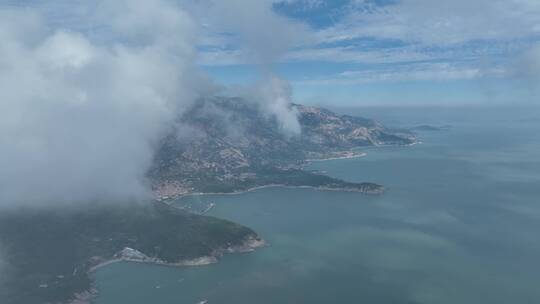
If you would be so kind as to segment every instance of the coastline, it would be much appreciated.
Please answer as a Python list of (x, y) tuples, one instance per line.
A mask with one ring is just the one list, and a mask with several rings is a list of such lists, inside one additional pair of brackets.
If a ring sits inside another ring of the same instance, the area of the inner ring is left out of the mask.
[[(162, 195), (155, 193), (155, 200), (171, 205), (170, 204), (175, 201), (183, 198), (192, 196), (231, 195), (235, 195), (247, 193), (258, 190), (268, 188), (274, 188), (278, 187), (285, 188), (289, 188), (312, 189), (322, 191), (333, 191), (356, 192), (371, 195), (380, 195), (387, 189), (380, 185), (380, 191), (363, 191), (358, 189), (342, 188), (334, 188), (303, 185), (305, 186), (294, 186), (283, 184), (266, 184), (245, 189), (235, 190), (228, 192), (193, 192), (187, 191), (176, 194)], [(331, 156), (320, 158), (312, 158), (303, 160), (303, 164), (299, 166), (303, 168), (311, 163), (335, 160), (340, 160), (360, 158), (368, 156), (368, 152), (360, 152), (356, 149), (372, 149), (390, 147), (410, 147), (424, 143), (416, 138), (413, 142), (406, 144), (376, 144), (372, 146), (353, 148), (350, 150), (338, 152), (334, 153), (338, 156)]]
[[(124, 262), (149, 264), (168, 267), (193, 267), (204, 266), (214, 264), (219, 262), (220, 258), (227, 254), (249, 253), (268, 245), (264, 239), (252, 237), (248, 237), (242, 244), (214, 250), (210, 255), (187, 259), (172, 263), (164, 261), (158, 258), (149, 257), (142, 253), (132, 248), (126, 247), (111, 258), (98, 263), (88, 269), (87, 274), (90, 275), (102, 268), (115, 263)], [(74, 294), (74, 298), (66, 303), (68, 304), (91, 304), (93, 299), (99, 295), (99, 290), (93, 285), (87, 290)]]
[(377, 195), (382, 194), (386, 189), (381, 185), (381, 191), (374, 192), (348, 188), (334, 188), (314, 186), (302, 185), (304, 186), (294, 186), (283, 184), (267, 184), (269, 185), (264, 185), (252, 187), (244, 190), (240, 190), (229, 192), (198, 192), (186, 193), (164, 199), (159, 201), (170, 205), (175, 201), (186, 197), (199, 196), (229, 195), (237, 195), (251, 192), (263, 189), (270, 188), (300, 189), (311, 189), (321, 191), (330, 191), (355, 192), (370, 195)]
[[(162, 196), (156, 195), (155, 200), (165, 203), (170, 204), (179, 199), (186, 197), (195, 196), (228, 195), (235, 195), (247, 193), (267, 188), (275, 188), (277, 187), (295, 189), (293, 188), (308, 189), (312, 189), (322, 191), (333, 191), (356, 192), (371, 195), (378, 195), (383, 193), (386, 189), (382, 185), (380, 191), (364, 191), (356, 189), (342, 188), (333, 188), (313, 186), (294, 186), (283, 184), (267, 184), (239, 190), (234, 190), (230, 192), (189, 192), (189, 191), (171, 195)], [(352, 150), (337, 152), (335, 154), (344, 154), (341, 156), (334, 156), (319, 158), (305, 159), (303, 164), (300, 166), (303, 168), (311, 163), (338, 160), (352, 159), (365, 157), (369, 154), (366, 152), (356, 152), (354, 147)], [(417, 145), (423, 144), (423, 142), (419, 140), (415, 140), (414, 142), (407, 144), (402, 144), (398, 145), (394, 144), (378, 144), (368, 147), (362, 147), (362, 149), (372, 149), (390, 147), (411, 147)]]
[[(99, 263), (91, 267), (88, 271), (88, 273), (92, 273), (102, 268), (115, 263), (122, 262), (144, 263), (170, 267), (186, 267), (203, 266), (217, 263), (222, 256), (226, 254), (247, 253), (251, 252), (268, 245), (263, 239), (250, 238), (245, 240), (243, 244), (220, 249), (217, 249), (208, 256), (203, 256), (190, 259), (181, 260), (177, 262), (172, 263), (161, 260), (161, 259), (149, 257), (134, 249), (127, 247), (118, 253), (111, 259)], [(123, 254), (127, 250), (132, 251), (139, 255), (136, 257)]]
[[(111, 259), (103, 261), (91, 267), (87, 272), (89, 275), (97, 271), (102, 268), (115, 263), (122, 262), (144, 263), (168, 267), (191, 267), (204, 266), (218, 263), (220, 258), (226, 254), (247, 253), (255, 251), (257, 249), (268, 245), (263, 239), (249, 238), (243, 244), (215, 250), (209, 255), (183, 260), (173, 263), (166, 262), (160, 259), (149, 257), (131, 248), (125, 248)], [(229, 195), (238, 195), (268, 188), (310, 189), (321, 191), (331, 191), (356, 192), (371, 195), (378, 195), (384, 193), (385, 189), (382, 185), (377, 191), (368, 191), (352, 188), (333, 188), (322, 186), (294, 186), (283, 184), (269, 184), (252, 187), (247, 189), (226, 192), (187, 192), (165, 198), (158, 197), (156, 200), (170, 205), (175, 201), (185, 197), (194, 196)], [(74, 295), (74, 299), (68, 302), (68, 304), (91, 304), (93, 299), (100, 293), (93, 285), (89, 290), (78, 293)], [(305, 165), (314, 162), (360, 158), (367, 156), (367, 152), (344, 151), (342, 156), (335, 156), (323, 158), (305, 160)], [(126, 250), (134, 250), (137, 257), (124, 256), (120, 253)], [(418, 141), (404, 146), (411, 146), (422, 143)], [(379, 145), (375, 147), (393, 146), (395, 145)], [(211, 209), (210, 207), (205, 213)]]
[(321, 162), (333, 160), (350, 159), (359, 158), (367, 156), (367, 152), (361, 152), (357, 153), (353, 151), (348, 151), (346, 152), (342, 152), (346, 155), (340, 156), (335, 156), (323, 158), (308, 159), (304, 160), (308, 163), (315, 162)]

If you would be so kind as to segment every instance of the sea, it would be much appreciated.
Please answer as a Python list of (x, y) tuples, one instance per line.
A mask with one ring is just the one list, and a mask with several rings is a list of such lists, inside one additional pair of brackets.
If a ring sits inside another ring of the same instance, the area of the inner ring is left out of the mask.
[(410, 128), (421, 125), (448, 126), (441, 131), (417, 131), (421, 144), (403, 147), (378, 147), (362, 149), (367, 155), (359, 158), (332, 160), (313, 163), (306, 169), (322, 171), (331, 176), (354, 182), (374, 182), (386, 186), (384, 195), (373, 196), (357, 193), (320, 191), (311, 189), (267, 188), (241, 194), (192, 196), (181, 199), (176, 204), (216, 204), (207, 214), (240, 223), (254, 229), (269, 245), (251, 253), (226, 255), (219, 263), (205, 266), (177, 268), (135, 263), (116, 263), (100, 269), (94, 275), (99, 293), (94, 302), (98, 304), (161, 304), (198, 303), (241, 304), (314, 303), (419, 304), (540, 303), (540, 107), (383, 107), (336, 109), (345, 113), (374, 118), (391, 127)]

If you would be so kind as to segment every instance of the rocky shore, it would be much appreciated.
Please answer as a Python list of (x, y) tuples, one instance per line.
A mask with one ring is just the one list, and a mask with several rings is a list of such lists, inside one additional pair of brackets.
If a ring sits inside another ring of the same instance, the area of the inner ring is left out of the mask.
[[(128, 247), (126, 247), (117, 253), (110, 259), (105, 259), (98, 257), (93, 257), (92, 261), (100, 261), (88, 270), (88, 273), (92, 273), (103, 267), (107, 266), (114, 263), (123, 262), (146, 263), (171, 267), (190, 267), (203, 266), (217, 263), (222, 256), (226, 254), (245, 253), (253, 252), (257, 249), (265, 246), (266, 242), (261, 238), (250, 236), (245, 239), (242, 244), (236, 245), (230, 245), (226, 247), (216, 249), (209, 255), (199, 257), (190, 259), (181, 260), (177, 262), (168, 262), (156, 257), (151, 257), (138, 250)], [(94, 298), (100, 293), (94, 286), (88, 290), (81, 292), (75, 294), (72, 300), (69, 301), (68, 304), (90, 304)]]
[(90, 267), (89, 272), (94, 272), (100, 268), (118, 262), (126, 262), (147, 263), (159, 265), (179, 267), (188, 266), (202, 266), (212, 264), (218, 262), (221, 257), (226, 254), (243, 253), (253, 252), (257, 249), (265, 246), (266, 242), (262, 239), (257, 237), (250, 236), (238, 245), (230, 245), (226, 247), (214, 249), (211, 254), (190, 259), (181, 260), (176, 262), (168, 262), (156, 257), (151, 257), (138, 250), (128, 247), (126, 247), (114, 255), (112, 259), (107, 260), (100, 262), (97, 265)]

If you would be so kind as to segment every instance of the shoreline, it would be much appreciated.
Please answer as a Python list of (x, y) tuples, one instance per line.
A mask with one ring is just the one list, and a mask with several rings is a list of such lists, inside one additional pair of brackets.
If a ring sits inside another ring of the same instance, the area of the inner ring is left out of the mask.
[(355, 152), (350, 152), (354, 154), (352, 155), (334, 156), (325, 158), (307, 159), (304, 161), (308, 163), (315, 162), (322, 162), (327, 161), (334, 160), (351, 159), (364, 157), (368, 155), (366, 152), (360, 152), (356, 154), (353, 153)]
[[(240, 245), (217, 249), (209, 255), (183, 260), (173, 263), (166, 262), (160, 259), (148, 257), (142, 253), (127, 247), (118, 253), (111, 259), (105, 260), (89, 268), (87, 272), (89, 276), (100, 269), (119, 262), (142, 263), (168, 267), (194, 267), (205, 266), (218, 263), (220, 258), (226, 254), (248, 253), (268, 245), (263, 239), (255, 238), (249, 238)], [(381, 191), (364, 191), (359, 189), (347, 188), (332, 188), (321, 186), (294, 186), (282, 184), (269, 184), (252, 187), (247, 189), (228, 192), (198, 192), (184, 193), (166, 198), (156, 198), (157, 201), (171, 205), (176, 201), (185, 197), (196, 196), (229, 195), (238, 195), (268, 188), (308, 189), (312, 189), (320, 191), (331, 191), (356, 192), (371, 195), (375, 195), (382, 194), (385, 190), (384, 186), (380, 186)], [(74, 294), (74, 298), (67, 303), (69, 304), (91, 304), (93, 299), (98, 296), (99, 292), (93, 284), (88, 290)], [(305, 159), (305, 165), (315, 162), (360, 158), (369, 155), (365, 152), (354, 153), (354, 151), (342, 152), (351, 154), (317, 159)], [(132, 250), (137, 257), (123, 256), (121, 252)], [(422, 143), (418, 141), (404, 146), (411, 146)], [(213, 206), (212, 204), (203, 214), (209, 211)], [(374, 146), (377, 147), (383, 147), (387, 145)]]
[[(227, 254), (249, 253), (263, 247), (268, 246), (268, 244), (264, 239), (258, 238), (250, 237), (241, 244), (222, 248), (215, 249), (210, 255), (181, 260), (173, 263), (164, 261), (160, 259), (149, 257), (134, 249), (126, 247), (115, 255), (112, 259), (108, 259), (93, 266), (86, 272), (93, 273), (102, 268), (115, 263), (124, 262), (143, 263), (169, 267), (189, 267), (204, 266), (218, 263), (220, 258)], [(136, 256), (129, 256), (124, 252), (129, 251)]]
[(320, 186), (310, 186), (306, 185), (300, 186), (294, 186), (282, 184), (267, 184), (269, 185), (264, 185), (252, 187), (244, 190), (240, 190), (231, 192), (197, 192), (181, 194), (177, 196), (169, 198), (165, 200), (160, 200), (160, 202), (170, 204), (180, 199), (188, 197), (199, 196), (229, 195), (238, 195), (248, 193), (262, 189), (273, 188), (298, 189), (311, 189), (321, 191), (334, 191), (351, 192), (355, 192), (370, 195), (377, 195), (383, 193), (386, 189), (381, 185), (382, 191), (378, 192), (364, 191), (356, 189), (342, 188), (332, 188)]
[[(313, 186), (293, 186), (282, 184), (268, 184), (253, 187), (241, 190), (236, 190), (229, 192), (186, 192), (175, 195), (171, 195), (160, 197), (156, 197), (155, 200), (165, 203), (170, 204), (177, 200), (187, 197), (194, 196), (229, 195), (237, 195), (252, 192), (260, 189), (281, 187), (284, 188), (289, 188), (312, 189), (322, 191), (333, 191), (356, 192), (371, 195), (375, 195), (382, 194), (385, 190), (384, 186), (381, 186), (382, 191), (374, 191), (376, 192), (365, 191), (343, 188), (332, 188)], [(352, 155), (347, 155), (323, 158), (305, 159), (302, 168), (310, 164), (310, 163), (337, 160), (352, 159), (365, 157), (369, 154), (366, 152), (357, 152), (353, 149), (348, 151), (343, 151), (340, 153), (349, 153)], [(388, 147), (410, 147), (416, 145), (423, 144), (419, 139), (411, 143), (400, 145), (385, 144), (370, 146), (372, 147), (363, 147), (367, 149), (372, 149)]]
[[(106, 267), (112, 264), (123, 262), (134, 263), (147, 264), (166, 267), (200, 267), (214, 264), (219, 262), (220, 258), (227, 254), (244, 254), (253, 252), (260, 248), (268, 246), (268, 244), (263, 238), (248, 237), (242, 244), (221, 248), (215, 249), (210, 255), (181, 260), (173, 263), (167, 262), (157, 258), (149, 257), (142, 253), (132, 248), (126, 247), (113, 256), (113, 258), (103, 261), (89, 268), (86, 274), (90, 275), (102, 268)], [(75, 294), (73, 299), (68, 301), (67, 304), (91, 304), (93, 299), (98, 296), (99, 291), (93, 283), (89, 289)]]

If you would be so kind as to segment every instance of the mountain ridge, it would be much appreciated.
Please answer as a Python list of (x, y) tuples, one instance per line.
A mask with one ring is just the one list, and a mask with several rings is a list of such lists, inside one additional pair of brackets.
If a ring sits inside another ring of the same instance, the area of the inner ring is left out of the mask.
[[(323, 175), (304, 170), (305, 165), (311, 160), (341, 157), (359, 156), (355, 149), (363, 147), (383, 145), (409, 145), (417, 140), (410, 131), (390, 129), (373, 120), (347, 115), (337, 114), (327, 109), (291, 103), (289, 110), (296, 112), (301, 129), (301, 134), (289, 134), (283, 129), (275, 118), (261, 110), (257, 104), (240, 98), (220, 97), (203, 98), (178, 119), (178, 124), (162, 142), (156, 154), (154, 164), (149, 174), (154, 192), (159, 199), (167, 199), (194, 193), (227, 193), (243, 191), (256, 187), (271, 185), (302, 186), (369, 193), (381, 193), (384, 187), (371, 183), (350, 183)], [(186, 132), (193, 132), (186, 136)]]

